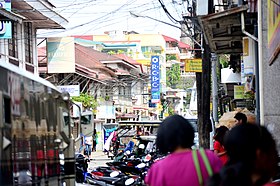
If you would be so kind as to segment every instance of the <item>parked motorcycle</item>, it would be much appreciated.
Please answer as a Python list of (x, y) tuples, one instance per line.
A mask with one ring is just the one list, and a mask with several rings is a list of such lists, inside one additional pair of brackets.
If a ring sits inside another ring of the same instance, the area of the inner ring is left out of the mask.
[(81, 154), (76, 154), (75, 157), (76, 163), (75, 161), (76, 171), (76, 182), (79, 183), (84, 183), (86, 180), (87, 171), (88, 167), (88, 163), (91, 161), (83, 155)]

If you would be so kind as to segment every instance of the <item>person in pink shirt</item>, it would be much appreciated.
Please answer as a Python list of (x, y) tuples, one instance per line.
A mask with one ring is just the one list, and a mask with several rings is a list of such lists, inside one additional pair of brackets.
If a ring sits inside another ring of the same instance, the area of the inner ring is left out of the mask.
[[(156, 143), (158, 150), (162, 153), (170, 153), (166, 158), (155, 163), (151, 167), (147, 174), (145, 179), (145, 183), (150, 186), (199, 186), (206, 185), (207, 180), (211, 175), (208, 174), (216, 173), (219, 172), (222, 166), (222, 162), (212, 151), (208, 150), (203, 151), (193, 150), (190, 148), (193, 146), (194, 136), (194, 130), (192, 126), (186, 119), (179, 115), (174, 115), (165, 119), (161, 124), (158, 130), (157, 136)], [(204, 159), (207, 159), (207, 162), (205, 163)], [(207, 170), (211, 169), (212, 173)]]

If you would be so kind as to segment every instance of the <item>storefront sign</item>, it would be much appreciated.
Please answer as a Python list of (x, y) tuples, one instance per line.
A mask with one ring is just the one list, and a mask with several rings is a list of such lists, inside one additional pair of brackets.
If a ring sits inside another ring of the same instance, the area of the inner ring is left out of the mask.
[(185, 62), (185, 72), (202, 72), (202, 59), (187, 59)]
[(152, 56), (151, 59), (151, 91), (152, 97), (151, 102), (154, 103), (158, 103), (160, 100), (160, 61), (159, 56)]
[(269, 62), (271, 65), (279, 53), (280, 51), (280, 11), (279, 4), (278, 4), (271, 0), (267, 0), (267, 12), (268, 22), (267, 26), (268, 38), (268, 52)]
[[(12, 31), (11, 26), (12, 28), (12, 23), (9, 21), (0, 21), (0, 39), (11, 39), (12, 37)], [(0, 8), (3, 8), (7, 10), (7, 11), (11, 11), (11, 0), (0, 0)]]
[(243, 99), (244, 97), (244, 86), (240, 86), (236, 85), (234, 87), (234, 99)]
[(57, 86), (58, 89), (62, 92), (67, 92), (71, 95), (69, 96), (80, 96), (80, 85), (64, 85), (62, 86)]

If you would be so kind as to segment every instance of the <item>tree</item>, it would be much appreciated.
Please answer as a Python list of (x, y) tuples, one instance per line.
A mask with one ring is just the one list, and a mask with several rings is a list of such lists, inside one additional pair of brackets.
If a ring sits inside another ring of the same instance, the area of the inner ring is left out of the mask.
[(179, 82), (181, 79), (180, 65), (178, 64), (173, 64), (171, 68), (169, 69), (167, 69), (167, 86), (172, 88), (176, 88), (176, 86)]
[(82, 103), (84, 108), (86, 109), (90, 109), (95, 110), (97, 108), (98, 104), (98, 103), (96, 99), (93, 98), (95, 97), (87, 93), (81, 93), (80, 96), (74, 96), (70, 99), (72, 99), (72, 101), (80, 102)]

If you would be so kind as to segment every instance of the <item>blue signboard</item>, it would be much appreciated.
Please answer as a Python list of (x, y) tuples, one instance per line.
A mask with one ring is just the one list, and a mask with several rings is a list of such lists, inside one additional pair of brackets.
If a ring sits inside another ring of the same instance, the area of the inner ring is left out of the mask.
[(152, 56), (151, 59), (151, 93), (152, 97), (151, 102), (154, 103), (158, 103), (160, 100), (160, 61), (159, 56)]
[[(12, 37), (12, 23), (9, 21), (3, 21), (1, 22), (0, 23), (0, 39), (11, 39)], [(0, 0), (0, 8), (4, 8), (9, 11), (11, 11), (11, 0)]]
[(160, 69), (159, 60), (159, 56), (152, 56), (151, 59), (151, 92), (156, 92), (160, 91)]

